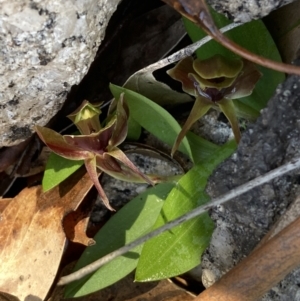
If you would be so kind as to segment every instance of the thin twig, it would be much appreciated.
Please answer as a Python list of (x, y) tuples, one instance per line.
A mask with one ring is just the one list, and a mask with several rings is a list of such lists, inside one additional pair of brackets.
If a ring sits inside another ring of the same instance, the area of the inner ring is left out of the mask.
[(222, 34), (215, 24), (213, 19), (211, 16), (205, 1), (203, 0), (194, 1), (188, 0), (162, 0), (166, 3), (171, 6), (181, 14), (196, 24), (208, 34), (212, 36), (215, 40), (228, 49), (242, 57), (252, 62), (271, 69), (289, 74), (293, 74), (300, 75), (300, 67), (280, 62), (274, 61), (251, 52), (232, 41)]
[(75, 272), (60, 279), (57, 285), (64, 285), (84, 277), (85, 276), (90, 274), (98, 269), (105, 264), (126, 253), (130, 250), (154, 237), (179, 225), (189, 220), (194, 218), (216, 206), (220, 205), (249, 191), (254, 188), (266, 183), (276, 178), (294, 170), (300, 167), (300, 158), (297, 158), (269, 172), (233, 189), (219, 197), (212, 199), (210, 203), (199, 207), (153, 231), (145, 235), (113, 252), (112, 252), (96, 261)]
[[(288, 274), (294, 269), (298, 267), (300, 262), (300, 234), (299, 230), (300, 224), (299, 216), (295, 221), (282, 230), (271, 239), (256, 249), (215, 283), (195, 298), (194, 301), (241, 301), (254, 301), (259, 300), (273, 287), (277, 284)], [(289, 300), (295, 300), (294, 297)]]
[[(141, 74), (142, 74), (155, 71), (155, 70), (160, 69), (170, 64), (178, 61), (184, 58), (192, 55), (195, 51), (208, 42), (213, 39), (212, 37), (208, 35), (202, 39), (178, 51), (167, 57), (162, 59), (157, 62), (150, 65), (136, 72), (130, 76), (127, 80), (124, 85), (126, 88), (126, 84), (133, 79)], [(241, 23), (232, 23), (220, 29), (221, 32), (224, 33), (233, 29), (243, 24)]]

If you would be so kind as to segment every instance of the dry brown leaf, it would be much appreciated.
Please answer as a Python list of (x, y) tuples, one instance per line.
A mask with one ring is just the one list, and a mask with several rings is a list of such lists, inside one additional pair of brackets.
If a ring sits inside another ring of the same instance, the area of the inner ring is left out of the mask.
[[(66, 181), (59, 186), (45, 193), (42, 192), (41, 186), (32, 187), (24, 189), (20, 194), (4, 206), (4, 210), (0, 216), (0, 225), (1, 229), (0, 236), (0, 291), (18, 297), (21, 301), (42, 300), (46, 297), (56, 275), (65, 246), (66, 242), (66, 238), (62, 224), (63, 218), (69, 213), (77, 209), (80, 204), (93, 184), (89, 177), (83, 169), (74, 174)], [(0, 293), (0, 300), (5, 300), (5, 296)], [(86, 237), (84, 241), (88, 241)]]
[[(11, 198), (7, 198), (5, 199), (0, 199), (0, 213), (4, 211), (5, 209), (13, 199)], [(1, 218), (1, 214), (0, 216)]]
[(63, 223), (63, 227), (67, 238), (71, 241), (75, 243), (79, 243), (88, 246), (95, 244), (95, 242), (93, 239), (86, 236), (86, 232), (89, 220), (90, 206), (90, 204), (83, 204), (88, 206), (89, 207), (85, 206), (84, 209), (80, 204), (80, 206), (77, 210), (70, 213), (64, 218)]

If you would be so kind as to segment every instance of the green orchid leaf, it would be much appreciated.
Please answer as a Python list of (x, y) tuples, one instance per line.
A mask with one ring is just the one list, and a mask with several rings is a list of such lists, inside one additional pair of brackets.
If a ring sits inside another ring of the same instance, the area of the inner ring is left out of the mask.
[(237, 117), (242, 118), (243, 118), (252, 122), (253, 122), (260, 116), (259, 111), (256, 110), (240, 101), (236, 99), (235, 99), (231, 101), (233, 101)]
[[(134, 240), (143, 235), (151, 229), (163, 205), (163, 201), (174, 186), (174, 184), (169, 183), (165, 183), (149, 189), (132, 200), (114, 215), (101, 229), (94, 238), (96, 244), (90, 247), (87, 247), (75, 267), (75, 271)], [(66, 287), (65, 294), (65, 298), (78, 297), (103, 289), (121, 279), (135, 269), (142, 247), (143, 246), (139, 246), (126, 254), (117, 258), (109, 263), (105, 265), (91, 275), (70, 284)]]
[(44, 175), (42, 182), (43, 191), (47, 191), (58, 185), (70, 176), (84, 164), (84, 160), (77, 161), (66, 159), (54, 153), (51, 153), (48, 159), (45, 170)]
[(139, 123), (136, 121), (130, 116), (129, 115), (128, 122), (128, 128), (127, 139), (133, 141), (137, 141), (140, 137), (142, 130), (142, 129)]
[[(281, 61), (280, 55), (276, 46), (270, 34), (264, 24), (261, 20), (256, 20), (242, 25), (229, 31), (225, 35), (248, 50), (260, 55), (276, 61)], [(258, 66), (263, 75), (256, 85), (253, 93), (249, 96), (240, 99), (238, 100), (258, 112), (265, 107), (268, 101), (273, 94), (278, 84), (283, 81), (285, 77), (284, 74), (273, 70)], [(226, 57), (231, 58), (237, 57), (235, 54), (215, 41), (210, 41), (196, 51), (197, 57), (203, 60), (217, 54), (221, 54)], [(184, 18), (184, 23), (187, 31), (193, 42), (198, 41), (207, 35), (200, 28), (190, 21)], [(226, 17), (211, 10), (212, 15), (216, 24), (220, 28), (229, 24), (230, 22)], [(246, 114), (251, 114), (250, 109)]]
[[(144, 128), (162, 141), (172, 146), (177, 136), (181, 130), (180, 126), (177, 122), (166, 110), (149, 99), (137, 93), (127, 89), (111, 84), (110, 85), (110, 89), (115, 98), (118, 98), (124, 91), (125, 99), (129, 107), (130, 116)], [(187, 139), (184, 138), (179, 148), (179, 150), (186, 154), (193, 161), (192, 153)]]
[(212, 156), (212, 154), (220, 148), (220, 146), (213, 143), (191, 132), (188, 132), (186, 136), (189, 142), (192, 152), (195, 164), (202, 163), (204, 162)]
[[(158, 236), (145, 243), (137, 267), (135, 281), (152, 281), (175, 276), (183, 273), (193, 268), (200, 263), (200, 256), (208, 245), (214, 226), (207, 213), (182, 224), (173, 229)], [(166, 200), (158, 218), (153, 228), (157, 228), (172, 220), (209, 201), (209, 197), (205, 192), (206, 183), (213, 170), (224, 160), (233, 153), (236, 147), (236, 143), (231, 141), (210, 154), (211, 158), (191, 169), (187, 174), (183, 176), (169, 194)]]

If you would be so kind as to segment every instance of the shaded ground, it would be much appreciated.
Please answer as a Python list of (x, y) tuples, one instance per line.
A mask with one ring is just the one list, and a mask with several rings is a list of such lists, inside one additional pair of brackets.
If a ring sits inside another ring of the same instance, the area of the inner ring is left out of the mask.
[[(244, 134), (236, 153), (220, 166), (214, 173), (209, 182), (208, 191), (211, 197), (215, 197), (224, 193), (295, 158), (300, 156), (300, 78), (296, 76), (289, 76), (286, 81), (277, 88), (275, 96), (270, 100), (267, 108), (263, 110), (262, 114), (255, 124), (251, 125)], [(223, 207), (213, 211), (211, 215), (217, 226), (211, 245), (203, 261), (203, 268), (212, 272), (217, 278), (244, 257), (249, 254), (278, 218), (283, 213), (294, 198), (294, 193), (299, 183), (299, 172), (275, 180), (251, 191), (238, 199), (234, 199)], [(299, 300), (299, 295), (300, 270), (296, 270), (290, 275), (270, 293), (265, 300)], [(213, 281), (213, 277), (207, 277), (207, 283)], [(222, 244), (220, 248), (220, 239)]]

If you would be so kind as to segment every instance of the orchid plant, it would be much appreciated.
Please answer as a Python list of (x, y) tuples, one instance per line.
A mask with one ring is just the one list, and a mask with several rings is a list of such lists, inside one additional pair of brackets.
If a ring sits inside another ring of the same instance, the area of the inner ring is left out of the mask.
[(55, 153), (62, 157), (72, 160), (83, 160), (88, 173), (96, 188), (103, 202), (108, 209), (114, 210), (110, 205), (107, 197), (98, 179), (99, 174), (97, 168), (102, 172), (104, 172), (115, 178), (131, 182), (146, 182), (153, 185), (152, 180), (141, 172), (138, 169), (118, 147), (126, 138), (128, 127), (128, 109), (124, 97), (122, 93), (118, 101), (113, 102), (114, 105), (110, 107), (106, 123), (102, 128), (100, 123), (99, 116), (101, 114), (100, 105), (93, 105), (85, 100), (80, 107), (73, 113), (68, 116), (77, 127), (81, 135), (62, 135), (48, 128), (36, 126), (36, 132), (43, 142)]
[(173, 68), (167, 71), (172, 78), (181, 82), (183, 91), (196, 97), (196, 99), (190, 114), (176, 140), (173, 146), (171, 154), (173, 155), (178, 148), (182, 140), (188, 131), (195, 122), (208, 112), (209, 108), (219, 108), (225, 114), (231, 125), (236, 141), (239, 142), (241, 135), (233, 101), (232, 100), (250, 95), (261, 75), (253, 63), (243, 59), (228, 59), (221, 55), (215, 55), (207, 59), (203, 60), (188, 57), (182, 60)]

